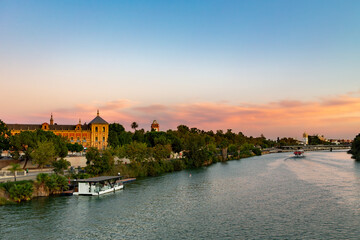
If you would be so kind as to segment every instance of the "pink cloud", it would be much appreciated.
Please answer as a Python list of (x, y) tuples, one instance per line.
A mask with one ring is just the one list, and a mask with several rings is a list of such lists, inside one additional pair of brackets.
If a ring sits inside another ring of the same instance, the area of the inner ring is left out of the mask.
[[(310, 133), (319, 133), (332, 138), (353, 138), (360, 130), (360, 94), (350, 93), (349, 94), (319, 99), (315, 101), (309, 101), (285, 100), (260, 104), (243, 103), (236, 105), (225, 102), (202, 102), (187, 104), (145, 104), (122, 99), (95, 105), (80, 104), (70, 108), (53, 110), (55, 122), (66, 124), (75, 124), (80, 117), (83, 123), (91, 121), (96, 115), (96, 111), (99, 107), (101, 116), (110, 123), (115, 122), (123, 124), (126, 129), (130, 130), (130, 122), (137, 121), (140, 127), (149, 130), (151, 122), (155, 119), (160, 123), (161, 130), (174, 129), (181, 124), (206, 130), (231, 129), (235, 132), (242, 132), (247, 135), (259, 136), (261, 133), (270, 138), (288, 136), (300, 138), (304, 130)], [(12, 116), (4, 121), (13, 122), (8, 120), (17, 119), (19, 123), (40, 123), (48, 121), (50, 114), (45, 112), (22, 117)]]

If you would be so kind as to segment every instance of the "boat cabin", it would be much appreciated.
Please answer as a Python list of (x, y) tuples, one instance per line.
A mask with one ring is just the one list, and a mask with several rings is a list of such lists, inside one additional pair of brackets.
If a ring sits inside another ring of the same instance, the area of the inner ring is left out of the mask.
[(85, 179), (81, 179), (75, 180), (73, 181), (78, 183), (78, 192), (75, 192), (72, 194), (77, 195), (85, 195), (94, 196), (112, 192), (114, 192), (117, 190), (123, 189), (123, 184), (120, 180), (122, 176), (100, 176), (102, 177), (97, 177)]

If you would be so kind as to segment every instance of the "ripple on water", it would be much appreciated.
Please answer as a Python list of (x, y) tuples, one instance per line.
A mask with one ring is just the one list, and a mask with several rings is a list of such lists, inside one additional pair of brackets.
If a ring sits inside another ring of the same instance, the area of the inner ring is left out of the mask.
[(4, 239), (153, 239), (332, 239), (357, 239), (360, 234), (359, 226), (360, 216), (357, 210), (360, 201), (359, 176), (360, 168), (347, 158), (346, 153), (307, 153), (306, 158), (300, 160), (288, 159), (289, 154), (274, 154), (235, 161), (194, 170), (188, 170), (140, 180), (126, 186), (123, 191), (99, 197), (65, 197), (45, 198), (14, 206), (0, 207), (0, 236)]

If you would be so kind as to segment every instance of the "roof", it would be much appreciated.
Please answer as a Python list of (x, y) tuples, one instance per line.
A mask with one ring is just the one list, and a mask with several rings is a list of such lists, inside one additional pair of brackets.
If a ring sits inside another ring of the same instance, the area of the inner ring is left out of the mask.
[(110, 180), (114, 180), (121, 179), (121, 176), (99, 176), (101, 177), (96, 177), (85, 179), (78, 179), (77, 182), (102, 182)]
[(7, 128), (10, 130), (34, 130), (41, 129), (42, 127), (42, 125), (36, 124), (6, 124)]
[[(78, 126), (76, 125), (59, 125), (55, 124), (57, 125), (49, 125), (49, 129), (52, 130), (76, 130), (74, 129)], [(81, 129), (84, 130), (90, 130), (89, 126), (86, 124), (82, 125), (81, 124)]]
[(102, 118), (100, 116), (96, 116), (90, 123), (89, 121), (89, 125), (92, 124), (108, 124), (108, 122), (107, 122)]
[[(6, 124), (9, 130), (33, 130), (42, 129), (42, 125), (36, 124)], [(75, 129), (77, 125), (60, 125), (54, 124), (56, 125), (49, 125), (49, 129), (52, 130), (75, 130)], [(85, 125), (81, 125), (81, 129), (84, 130), (88, 130), (90, 129), (88, 124), (83, 124)]]

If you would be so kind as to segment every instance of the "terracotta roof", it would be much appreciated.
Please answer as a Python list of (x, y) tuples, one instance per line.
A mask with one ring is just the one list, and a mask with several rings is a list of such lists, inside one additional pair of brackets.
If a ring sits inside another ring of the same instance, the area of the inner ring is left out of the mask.
[(99, 116), (95, 117), (90, 123), (89, 121), (89, 125), (94, 124), (108, 124), (104, 119)]
[(43, 128), (41, 124), (6, 124), (7, 128), (10, 130), (35, 130)]
[[(36, 124), (6, 124), (9, 130), (25, 130), (23, 131), (30, 130), (37, 130), (42, 128), (42, 125)], [(49, 129), (52, 130), (75, 130), (75, 129), (77, 125), (49, 125)], [(81, 129), (84, 130), (90, 130), (90, 129), (89, 125), (85, 124), (83, 125), (81, 125)]]

